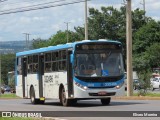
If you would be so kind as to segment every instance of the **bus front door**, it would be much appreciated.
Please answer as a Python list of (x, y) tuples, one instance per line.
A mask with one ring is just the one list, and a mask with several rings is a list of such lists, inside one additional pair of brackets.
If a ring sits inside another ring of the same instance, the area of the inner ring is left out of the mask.
[(74, 94), (73, 89), (73, 76), (72, 65), (71, 61), (74, 61), (72, 59), (74, 58), (70, 56), (72, 56), (72, 51), (68, 50), (67, 53), (67, 76), (68, 90), (68, 97), (70, 97)]
[(28, 98), (28, 93), (27, 80), (27, 58), (22, 58), (22, 88), (23, 94), (23, 98)]
[(40, 98), (43, 97), (43, 77), (42, 77), (44, 74), (44, 55), (40, 55), (39, 58), (39, 96)]

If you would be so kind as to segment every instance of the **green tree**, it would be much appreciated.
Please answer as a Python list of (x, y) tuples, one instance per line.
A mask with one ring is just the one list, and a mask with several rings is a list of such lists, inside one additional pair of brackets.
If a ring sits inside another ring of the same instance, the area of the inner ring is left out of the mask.
[(48, 40), (44, 40), (40, 38), (36, 38), (38, 39), (33, 39), (32, 46), (33, 49), (42, 48), (42, 47), (46, 47), (50, 44), (48, 44)]
[(8, 84), (11, 88), (15, 88), (15, 72), (13, 71), (8, 72), (8, 76), (7, 74), (8, 78)]
[(120, 11), (112, 7), (101, 7), (101, 11), (97, 10), (98, 9), (91, 8), (89, 9), (90, 17), (88, 18), (89, 24), (88, 23), (89, 29), (89, 38), (92, 39), (109, 39), (120, 40), (120, 37), (118, 33), (120, 28), (122, 27), (120, 26), (124, 26), (123, 21), (125, 21), (125, 18), (123, 18), (124, 14), (123, 16), (123, 11)]
[(140, 80), (143, 80), (145, 82), (146, 86), (147, 87), (151, 87), (150, 84), (150, 80), (152, 73), (152, 69), (153, 67), (157, 67), (160, 66), (160, 43), (155, 43), (149, 47), (147, 47), (145, 52), (134, 55), (133, 59), (134, 58), (133, 64), (134, 62), (134, 67), (138, 73), (139, 75)]
[(160, 64), (159, 57), (160, 56), (159, 54), (160, 32), (160, 22), (156, 22), (152, 20), (153, 21), (151, 21), (142, 27), (135, 33), (134, 38), (133, 50), (134, 62), (134, 67), (137, 69), (150, 69), (155, 66), (158, 66)]
[(147, 23), (147, 24), (143, 26), (135, 33), (133, 37), (134, 37), (134, 41), (133, 50), (134, 54), (138, 54), (142, 53), (146, 51), (147, 47), (151, 46), (153, 43), (158, 42), (156, 43), (160, 42), (160, 22), (157, 22), (153, 20), (151, 20), (151, 21)]
[[(90, 8), (89, 11), (88, 23), (89, 35), (89, 39), (109, 39), (121, 41), (123, 44), (125, 49), (126, 39), (126, 9), (125, 7), (121, 7), (120, 10), (116, 9), (111, 6), (108, 7), (101, 7), (101, 10), (98, 10), (94, 8)], [(133, 32), (135, 32), (144, 25), (151, 19), (147, 17), (146, 16), (144, 20), (144, 11), (139, 9), (135, 9), (137, 10), (132, 11), (132, 14)], [(83, 35), (84, 37), (84, 27), (75, 27), (76, 32), (79, 34), (81, 39)]]
[(147, 23), (148, 20), (149, 22), (150, 18), (149, 17), (145, 17), (145, 12), (144, 11), (139, 9), (138, 7), (137, 10), (136, 8), (133, 12), (132, 10), (132, 26), (133, 32), (135, 32), (140, 28)]
[[(67, 31), (58, 31), (57, 33), (50, 38), (49, 39), (49, 45), (55, 46), (53, 45), (63, 44), (67, 43)], [(68, 31), (68, 42), (72, 42), (79, 41), (79, 38), (78, 33), (72, 32), (73, 31)]]
[(1, 71), (2, 77), (2, 83), (7, 84), (8, 84), (8, 72), (13, 71), (14, 71), (15, 67), (14, 69), (15, 63), (15, 54), (3, 54), (5, 55), (1, 55), (1, 65), (2, 73)]
[(155, 67), (160, 66), (160, 42), (157, 41), (157, 44), (156, 42), (151, 45), (151, 46), (146, 49), (145, 55), (145, 59), (147, 59), (149, 63), (151, 68)]

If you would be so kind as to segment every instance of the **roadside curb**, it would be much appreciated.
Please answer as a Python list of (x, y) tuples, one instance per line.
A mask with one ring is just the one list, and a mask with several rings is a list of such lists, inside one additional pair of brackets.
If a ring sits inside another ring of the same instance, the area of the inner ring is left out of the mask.
[(50, 117), (44, 117), (40, 118), (35, 118), (35, 120), (56, 120), (56, 118)]
[(128, 96), (130, 97), (124, 96), (126, 97), (112, 97), (113, 100), (160, 100), (160, 97), (156, 97), (142, 96)]
[(66, 120), (68, 119), (64, 119), (52, 117), (43, 117), (41, 118), (34, 118), (34, 120)]

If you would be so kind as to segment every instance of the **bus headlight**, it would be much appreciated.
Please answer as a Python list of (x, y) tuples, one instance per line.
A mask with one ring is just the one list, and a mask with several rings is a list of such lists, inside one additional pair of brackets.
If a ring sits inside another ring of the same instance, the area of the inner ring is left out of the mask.
[(76, 82), (75, 83), (76, 85), (81, 88), (85, 90), (89, 89), (88, 88), (87, 86), (84, 86)]
[(86, 86), (84, 86), (83, 89), (87, 90), (89, 88)]
[(118, 85), (114, 88), (119, 89), (124, 85), (124, 82), (122, 82), (122, 83)]

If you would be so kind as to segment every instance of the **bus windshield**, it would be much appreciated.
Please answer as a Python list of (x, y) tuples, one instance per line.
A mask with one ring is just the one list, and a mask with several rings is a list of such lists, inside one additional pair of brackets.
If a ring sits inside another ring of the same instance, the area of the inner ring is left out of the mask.
[(75, 76), (90, 77), (98, 77), (103, 76), (107, 77), (114, 76), (118, 76), (122, 75), (124, 71), (123, 66), (123, 61), (121, 52), (112, 52), (110, 51), (106, 52), (106, 51), (102, 53), (89, 53), (85, 54), (77, 53), (76, 56), (76, 63), (75, 72)]

